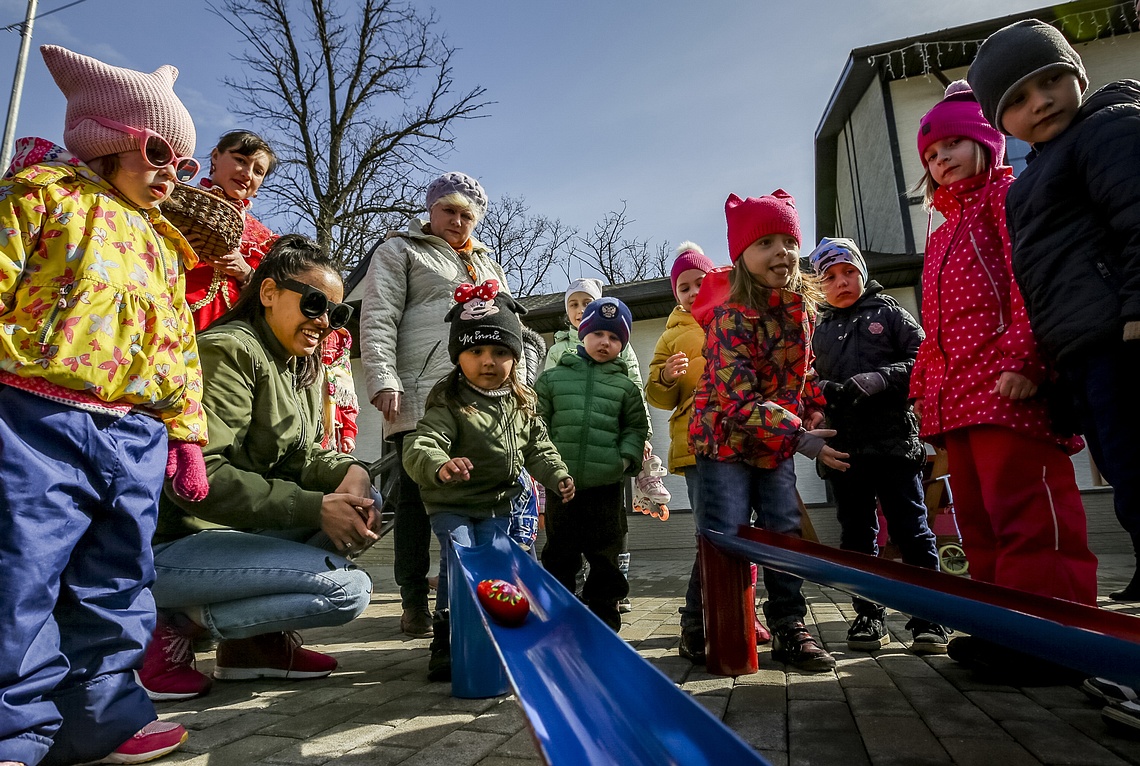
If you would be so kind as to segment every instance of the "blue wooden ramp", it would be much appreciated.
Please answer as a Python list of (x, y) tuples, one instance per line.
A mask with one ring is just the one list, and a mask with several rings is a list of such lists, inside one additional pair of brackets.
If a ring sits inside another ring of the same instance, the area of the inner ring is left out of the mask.
[(1092, 676), (1102, 676), (1140, 689), (1140, 619), (1132, 616), (957, 577), (749, 527), (740, 527), (736, 536), (710, 532), (703, 533), (719, 548), (765, 566), (823, 585), (838, 588), (889, 607), (1026, 652)]
[(667, 763), (688, 766), (767, 765), (765, 761), (725, 725), (638, 654), (505, 535), (497, 534), (491, 543), (468, 548), (454, 547), (472, 598), (480, 580), (501, 578), (518, 586), (531, 602), (531, 611), (524, 624), (515, 628), (500, 626), (479, 610), (528, 722), (538, 750), (547, 764), (562, 766), (615, 763), (624, 766), (659, 766)]

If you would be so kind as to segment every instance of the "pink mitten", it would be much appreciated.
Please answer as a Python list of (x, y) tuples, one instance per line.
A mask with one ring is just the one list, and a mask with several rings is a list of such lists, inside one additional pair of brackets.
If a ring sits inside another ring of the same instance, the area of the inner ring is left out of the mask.
[(181, 498), (192, 501), (201, 501), (207, 496), (209, 489), (202, 451), (198, 444), (181, 441), (170, 441), (168, 445), (168, 459), (165, 474), (167, 478), (173, 478), (173, 490)]

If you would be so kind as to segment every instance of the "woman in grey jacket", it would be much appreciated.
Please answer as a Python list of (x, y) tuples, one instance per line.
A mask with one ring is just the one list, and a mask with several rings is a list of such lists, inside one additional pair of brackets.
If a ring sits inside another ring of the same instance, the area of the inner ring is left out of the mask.
[[(362, 301), (360, 350), (369, 399), (384, 417), (384, 437), (401, 454), (405, 435), (413, 431), (424, 413), (427, 396), (434, 384), (452, 370), (447, 347), (447, 325), (442, 321), (453, 302), (453, 291), (462, 282), (477, 284), (495, 278), (506, 291), (506, 276), (487, 248), (471, 234), (487, 210), (488, 198), (478, 181), (461, 172), (448, 172), (435, 179), (427, 189), (426, 204), (429, 220), (411, 219), (405, 231), (391, 232), (373, 250)], [(402, 607), (401, 628), (408, 636), (432, 636), (432, 620), (428, 605), (429, 544), (432, 533), (418, 488), (400, 465), (397, 491), (393, 504), (395, 515), (395, 579), (401, 590)]]

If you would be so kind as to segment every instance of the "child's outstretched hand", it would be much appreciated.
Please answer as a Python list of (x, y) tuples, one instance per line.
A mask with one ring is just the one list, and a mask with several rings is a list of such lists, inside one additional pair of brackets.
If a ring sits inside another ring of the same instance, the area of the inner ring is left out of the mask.
[(465, 481), (470, 480), (470, 472), (473, 467), (472, 463), (468, 458), (462, 457), (457, 457), (449, 460), (440, 467), (437, 474), (441, 482), (446, 483)]
[(687, 356), (681, 351), (670, 356), (666, 361), (661, 373), (662, 380), (667, 384), (671, 384), (677, 379), (684, 376), (688, 370), (689, 360)]
[[(843, 460), (850, 457), (849, 453), (840, 452), (829, 446), (825, 445), (818, 455), (818, 459), (826, 466), (835, 470), (844, 471), (851, 466)], [(835, 436), (837, 432), (833, 429), (816, 429), (806, 432), (812, 435), (826, 439)]]
[(1022, 400), (1033, 396), (1037, 391), (1037, 385), (1025, 376), (1013, 371), (1006, 371), (1001, 373), (999, 380), (992, 392), (1012, 400)]
[(562, 502), (567, 503), (571, 501), (575, 495), (575, 487), (573, 479), (569, 477), (559, 482), (558, 488), (561, 496)]

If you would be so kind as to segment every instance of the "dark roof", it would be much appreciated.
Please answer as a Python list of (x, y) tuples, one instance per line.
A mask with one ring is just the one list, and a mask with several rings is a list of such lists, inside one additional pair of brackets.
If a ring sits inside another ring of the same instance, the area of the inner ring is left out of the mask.
[[(838, 136), (862, 97), (877, 76), (887, 81), (925, 75), (928, 67), (937, 77), (944, 70), (967, 66), (973, 62), (978, 44), (996, 30), (1021, 20), (1034, 18), (1053, 23), (1059, 18), (1076, 14), (1077, 24), (1062, 25), (1062, 30), (1071, 42), (1082, 42), (1136, 31), (1138, 27), (1133, 4), (1110, 0), (1078, 0), (900, 39), (853, 49), (823, 113), (815, 135), (816, 236), (835, 236), (834, 210), (836, 199), (836, 162), (838, 154)], [(964, 44), (930, 51), (924, 44), (953, 42)]]
[(887, 289), (911, 286), (918, 283), (922, 272), (923, 256), (914, 254), (900, 254), (878, 253), (864, 250), (863, 255), (867, 263), (870, 278), (875, 279)]
[[(668, 315), (676, 305), (669, 277), (662, 277), (616, 285), (608, 285), (603, 288), (603, 296), (619, 298), (630, 308), (634, 321), (659, 318)], [(544, 333), (566, 328), (565, 315), (564, 291), (522, 298), (520, 302), (529, 311), (523, 318), (525, 324), (537, 332)]]

